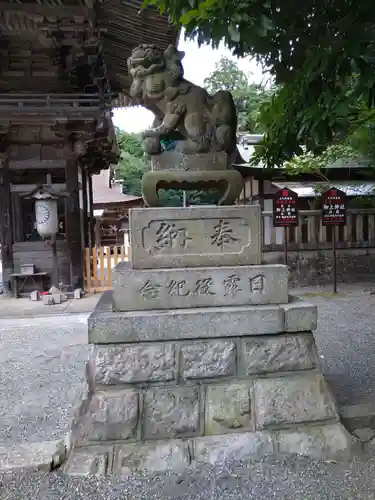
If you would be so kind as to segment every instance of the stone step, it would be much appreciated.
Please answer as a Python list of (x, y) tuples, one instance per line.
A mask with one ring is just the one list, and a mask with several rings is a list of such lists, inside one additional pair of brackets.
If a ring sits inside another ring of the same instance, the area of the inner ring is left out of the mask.
[(64, 473), (70, 476), (83, 477), (88, 476), (126, 478), (136, 471), (161, 472), (173, 471), (180, 472), (195, 464), (224, 465), (231, 461), (258, 459), (270, 454), (288, 455), (293, 454), (309, 457), (320, 460), (327, 460), (348, 459), (356, 448), (351, 437), (339, 423), (329, 423), (311, 426), (299, 426), (295, 429), (286, 429), (278, 431), (269, 431), (238, 433), (193, 438), (182, 440), (166, 440), (115, 445), (111, 444), (78, 448), (74, 450), (64, 468)]
[(237, 265), (261, 265), (261, 209), (257, 204), (244, 207), (230, 206), (203, 206), (180, 208), (157, 208), (131, 209), (129, 219), (133, 267), (139, 269), (151, 269), (181, 267), (226, 266)]
[(120, 312), (108, 310), (108, 305), (113, 299), (113, 291), (105, 291), (88, 320), (89, 343), (124, 343), (143, 341), (150, 341), (224, 337), (302, 332), (315, 330), (317, 325), (317, 306), (303, 301), (295, 297), (289, 297), (289, 303), (280, 305), (237, 306), (205, 307), (186, 309)]
[(124, 262), (117, 265), (113, 275), (113, 290), (114, 310), (119, 311), (126, 311), (204, 307), (234, 306), (272, 304), (288, 303), (288, 266), (280, 265), (244, 266), (173, 269), (164, 269), (148, 270), (132, 269), (130, 263)]

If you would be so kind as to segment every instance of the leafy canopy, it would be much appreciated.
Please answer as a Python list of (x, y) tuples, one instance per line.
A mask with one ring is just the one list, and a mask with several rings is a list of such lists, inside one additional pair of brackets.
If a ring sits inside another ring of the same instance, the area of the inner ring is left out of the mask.
[(226, 57), (222, 57), (216, 64), (215, 69), (204, 81), (204, 86), (209, 93), (213, 94), (221, 90), (226, 90), (231, 92), (238, 114), (238, 130), (254, 133), (263, 133), (263, 128), (259, 121), (259, 114), (261, 105), (267, 102), (272, 91), (264, 89), (262, 85), (250, 83), (248, 75), (240, 69), (236, 62)]
[(155, 5), (162, 13), (167, 11), (173, 22), (185, 28), (188, 37), (196, 37), (199, 44), (209, 43), (216, 48), (221, 40), (238, 56), (253, 55), (273, 77), (279, 89), (269, 104), (263, 105), (260, 120), (266, 131), (264, 148), (259, 150), (259, 155), (268, 165), (279, 165), (301, 152), (301, 144), (315, 153), (324, 150), (326, 146), (343, 136), (352, 125), (360, 120), (365, 109), (373, 108), (375, 100), (374, 42), (375, 24), (375, 10), (371, 2), (348, 0), (308, 0), (304, 2), (287, 0), (144, 0), (144, 6)]

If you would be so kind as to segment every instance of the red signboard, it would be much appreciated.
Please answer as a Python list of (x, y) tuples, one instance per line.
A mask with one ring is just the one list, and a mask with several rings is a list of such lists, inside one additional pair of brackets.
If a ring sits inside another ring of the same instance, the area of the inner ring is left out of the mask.
[(324, 192), (322, 196), (322, 226), (337, 225), (346, 225), (346, 211), (347, 207), (346, 194), (342, 191), (336, 188), (332, 188)]
[(275, 193), (273, 203), (273, 223), (274, 227), (292, 227), (298, 225), (298, 194), (288, 188), (284, 188)]

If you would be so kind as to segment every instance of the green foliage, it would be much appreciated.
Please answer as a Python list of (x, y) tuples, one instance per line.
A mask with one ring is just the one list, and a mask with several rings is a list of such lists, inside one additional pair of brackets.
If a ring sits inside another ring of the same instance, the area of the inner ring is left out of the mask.
[(259, 121), (259, 113), (261, 105), (268, 101), (273, 90), (266, 91), (261, 85), (249, 82), (249, 77), (239, 68), (237, 63), (223, 56), (216, 64), (215, 70), (204, 80), (204, 86), (211, 95), (221, 90), (226, 90), (231, 92), (235, 103), (238, 115), (238, 130), (254, 133), (262, 133), (264, 130)]
[(258, 159), (271, 166), (280, 166), (295, 155), (303, 153), (302, 144), (309, 151), (320, 153), (330, 144), (340, 141), (357, 121), (364, 110), (373, 108), (375, 101), (375, 63), (374, 54), (375, 10), (371, 2), (355, 2), (351, 0), (307, 0), (303, 2), (288, 0), (145, 0), (144, 5), (155, 5), (163, 12), (167, 11), (174, 23), (185, 26), (187, 36), (196, 37), (199, 43), (209, 43), (216, 48), (222, 39), (235, 54), (255, 56), (271, 74), (280, 88), (269, 104), (263, 107), (260, 120), (266, 131), (263, 147), (258, 150)]
[(340, 161), (347, 164), (360, 162), (364, 164), (368, 161), (350, 145), (339, 144), (341, 145), (332, 145), (330, 146), (320, 154), (315, 154), (311, 152), (308, 152), (300, 156), (296, 155), (290, 160), (285, 163), (284, 166), (290, 175), (296, 175), (308, 173), (312, 173), (323, 180), (329, 182), (328, 178), (323, 173), (327, 166), (331, 166)]

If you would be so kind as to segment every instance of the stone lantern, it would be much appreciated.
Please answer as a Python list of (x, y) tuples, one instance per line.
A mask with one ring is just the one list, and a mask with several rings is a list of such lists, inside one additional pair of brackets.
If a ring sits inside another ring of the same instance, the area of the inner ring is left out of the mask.
[(44, 184), (39, 186), (23, 197), (35, 200), (35, 209), (36, 229), (41, 237), (50, 241), (52, 252), (52, 258), (53, 262), (52, 269), (52, 285), (57, 288), (59, 284), (59, 277), (58, 262), (56, 244), (56, 237), (59, 227), (57, 204), (59, 198), (68, 196), (67, 192), (55, 191), (50, 185)]

